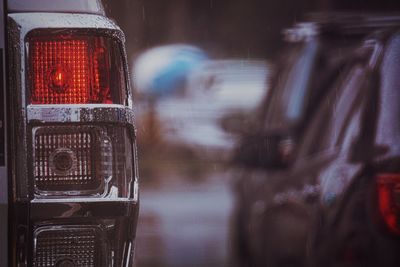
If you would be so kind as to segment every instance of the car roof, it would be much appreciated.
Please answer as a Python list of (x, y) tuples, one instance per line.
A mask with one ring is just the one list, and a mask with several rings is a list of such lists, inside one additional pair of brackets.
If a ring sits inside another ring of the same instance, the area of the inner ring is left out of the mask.
[(355, 37), (357, 36), (362, 37), (379, 30), (387, 30), (391, 29), (395, 30), (400, 29), (400, 14), (378, 14), (358, 13), (336, 12), (329, 12), (325, 13), (311, 13), (305, 16), (306, 18), (305, 22), (297, 23), (291, 28), (284, 30), (284, 34), (285, 40), (292, 42), (303, 41), (315, 36), (351, 36)]
[(41, 0), (7, 0), (7, 8), (9, 13), (34, 12), (56, 12), (79, 13), (95, 14), (102, 15), (106, 15), (101, 1), (99, 0)]

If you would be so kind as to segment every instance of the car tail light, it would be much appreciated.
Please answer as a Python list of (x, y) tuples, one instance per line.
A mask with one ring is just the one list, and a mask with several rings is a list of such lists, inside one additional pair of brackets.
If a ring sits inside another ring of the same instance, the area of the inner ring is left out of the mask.
[(113, 194), (117, 193), (123, 195), (127, 194), (128, 185), (132, 177), (132, 144), (125, 129), (121, 127), (79, 126), (47, 126), (45, 127), (36, 127), (33, 131), (33, 143), (34, 165), (33, 178), (34, 182), (35, 194), (40, 196), (103, 196), (113, 190)]
[(400, 234), (400, 174), (382, 174), (377, 176), (378, 196), (378, 204), (380, 213), (386, 225), (390, 231), (396, 234)]
[(122, 104), (121, 95), (125, 92), (122, 57), (118, 44), (109, 37), (94, 36), (75, 34), (62, 35), (58, 34), (52, 34), (40, 35), (33, 33), (28, 38), (28, 45), (29, 49), (28, 58), (30, 89), (30, 103), (35, 104), (77, 104), (100, 103), (107, 104), (111, 103)]
[(8, 13), (8, 24), (7, 52), (9, 64), (13, 69), (7, 78), (10, 94), (14, 107), (9, 109), (14, 122), (9, 131), (15, 133), (10, 141), (10, 180), (8, 238), (10, 250), (9, 266), (53, 266), (57, 267), (76, 266), (133, 266), (135, 235), (138, 212), (138, 186), (134, 115), (124, 48), (124, 34), (116, 24), (102, 15), (65, 13)]
[(106, 262), (107, 258), (104, 252), (104, 242), (102, 236), (102, 231), (98, 227), (81, 225), (75, 226), (49, 226), (39, 227), (34, 233), (34, 267), (59, 266), (85, 266), (89, 267), (93, 266), (106, 266)]

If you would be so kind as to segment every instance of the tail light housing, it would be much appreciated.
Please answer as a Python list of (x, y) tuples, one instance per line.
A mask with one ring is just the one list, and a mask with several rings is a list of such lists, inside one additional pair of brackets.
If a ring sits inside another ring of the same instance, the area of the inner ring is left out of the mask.
[(11, 220), (9, 224), (12, 249), (12, 266), (132, 266), (138, 210), (138, 184), (136, 158), (134, 117), (127, 70), (123, 33), (114, 23), (101, 15), (37, 13), (9, 13), (9, 48), (11, 70), (9, 80), (11, 97), (15, 103), (13, 133), (14, 138), (11, 165), (13, 169)]
[(393, 233), (400, 236), (400, 174), (381, 174), (377, 176), (377, 185), (378, 205), (380, 214), (388, 229)]
[(127, 89), (125, 88), (124, 71), (118, 43), (109, 37), (84, 34), (79, 32), (53, 33), (44, 33), (41, 31), (32, 31), (27, 38), (30, 99), (30, 103), (35, 104), (89, 104), (93, 103), (112, 104), (123, 104), (123, 93)]

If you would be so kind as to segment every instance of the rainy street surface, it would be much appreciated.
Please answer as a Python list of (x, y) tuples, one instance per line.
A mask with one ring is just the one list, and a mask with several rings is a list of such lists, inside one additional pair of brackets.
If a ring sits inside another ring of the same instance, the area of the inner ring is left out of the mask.
[[(234, 197), (230, 186), (232, 177), (225, 171), (237, 140), (237, 136), (222, 127), (223, 122), (240, 115), (244, 121), (260, 102), (267, 90), (265, 82), (269, 71), (268, 64), (263, 60), (236, 60), (208, 61), (189, 76), (186, 87), (181, 95), (162, 96), (155, 102), (148, 101), (144, 98), (138, 105), (138, 131), (141, 185), (140, 192), (140, 210), (137, 234), (136, 254), (138, 267), (220, 267), (231, 266), (230, 258), (230, 227)], [(143, 69), (152, 68), (153, 60), (149, 64), (145, 64)], [(157, 53), (166, 49), (156, 50)]]
[(233, 199), (229, 185), (229, 178), (222, 174), (215, 174), (205, 182), (186, 182), (173, 185), (141, 186), (141, 202), (138, 231), (136, 253), (139, 267), (214, 267), (229, 266), (228, 258), (229, 250), (229, 226)]

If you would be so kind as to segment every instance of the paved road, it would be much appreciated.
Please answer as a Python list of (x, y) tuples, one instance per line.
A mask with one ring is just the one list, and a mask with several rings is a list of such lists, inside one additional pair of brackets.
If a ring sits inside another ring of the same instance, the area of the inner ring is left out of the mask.
[(146, 188), (145, 184), (141, 189), (141, 207), (137, 241), (137, 253), (138, 267), (221, 267), (228, 266), (229, 236), (229, 223), (232, 207), (232, 197), (227, 178), (222, 175), (211, 180), (214, 182), (206, 182), (194, 184), (182, 184), (163, 186), (159, 188)]

